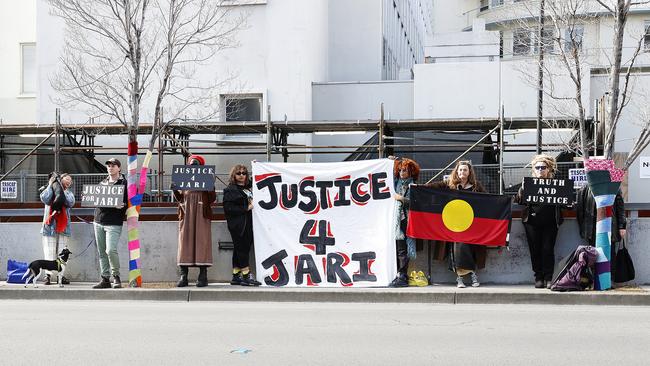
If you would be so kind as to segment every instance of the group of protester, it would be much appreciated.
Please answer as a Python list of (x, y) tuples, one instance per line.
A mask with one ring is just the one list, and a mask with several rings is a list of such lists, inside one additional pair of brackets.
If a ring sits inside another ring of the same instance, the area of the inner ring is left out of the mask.
[[(525, 230), (531, 261), (535, 288), (550, 288), (555, 265), (555, 254), (554, 250), (558, 231), (563, 221), (561, 206), (525, 203), (522, 196), (523, 184), (512, 200), (524, 206), (521, 218)], [(408, 287), (408, 269), (409, 259), (415, 258), (415, 239), (406, 235), (409, 203), (409, 188), (416, 184), (420, 170), (419, 164), (409, 158), (395, 159), (395, 198), (397, 202), (396, 221), (397, 277), (391, 282), (390, 287)], [(486, 246), (463, 243), (446, 243), (446, 255), (450, 270), (456, 274), (457, 288), (466, 288), (464, 278), (469, 276), (472, 287), (480, 287), (477, 270), (485, 267), (486, 257)], [(479, 180), (470, 161), (458, 161), (447, 180), (425, 184), (430, 187), (479, 192), (486, 192)], [(580, 236), (593, 247), (595, 241), (596, 206), (589, 187), (578, 189), (576, 209)], [(615, 263), (615, 245), (626, 236), (626, 220), (623, 199), (619, 190), (613, 207), (611, 249), (611, 264)], [(546, 179), (554, 177), (557, 172), (557, 162), (552, 156), (543, 154), (534, 156), (530, 163), (532, 177)], [(612, 266), (611, 270), (612, 276), (616, 268)]]
[[(208, 286), (207, 268), (213, 264), (211, 227), (212, 213), (211, 205), (216, 201), (216, 193), (212, 191), (177, 190), (172, 184), (173, 195), (178, 203), (179, 229), (177, 263), (180, 273), (178, 287), (188, 286), (189, 267), (198, 267), (197, 287)], [(233, 240), (232, 273), (231, 285), (260, 286), (251, 274), (249, 259), (253, 241), (252, 213), (253, 207), (251, 182), (247, 166), (237, 164), (230, 171), (228, 184), (223, 193), (223, 205), (228, 229)], [(120, 208), (104, 207), (96, 208), (94, 214), (94, 230), (98, 253), (101, 279), (93, 288), (122, 288), (118, 248), (128, 201), (125, 177), (121, 173), (121, 162), (113, 157), (105, 162), (108, 175), (100, 185), (124, 185), (124, 205)], [(528, 244), (536, 288), (550, 288), (555, 262), (554, 249), (558, 230), (563, 221), (560, 206), (524, 203), (522, 196), (523, 186), (514, 198), (515, 202), (524, 205), (522, 219)], [(410, 198), (410, 188), (418, 182), (420, 167), (414, 160), (394, 158), (395, 226), (397, 274), (390, 287), (409, 287), (408, 274), (409, 262), (416, 257), (416, 239), (406, 236)], [(76, 201), (71, 191), (72, 177), (66, 174), (52, 176), (39, 196), (45, 207), (42, 230), (44, 259), (56, 260), (56, 245), (65, 247), (70, 234), (70, 209)], [(446, 255), (450, 270), (456, 274), (457, 288), (466, 288), (464, 277), (469, 277), (472, 287), (480, 286), (477, 270), (486, 267), (486, 246), (465, 243), (446, 243)], [(462, 160), (457, 162), (448, 179), (424, 185), (433, 187), (485, 193), (471, 162)], [(595, 239), (595, 204), (588, 186), (578, 191), (576, 208), (581, 237), (593, 246)], [(612, 244), (620, 242), (627, 232), (623, 200), (619, 191), (614, 204), (612, 224)], [(553, 178), (557, 171), (556, 159), (547, 155), (537, 155), (531, 160), (532, 176), (536, 178)], [(192, 154), (187, 160), (188, 165), (205, 165), (205, 158)], [(58, 193), (65, 209), (53, 210), (53, 202)], [(612, 245), (612, 263), (614, 263), (615, 245)], [(47, 274), (44, 284), (50, 284), (51, 278)], [(62, 283), (66, 284), (70, 281), (63, 277)]]

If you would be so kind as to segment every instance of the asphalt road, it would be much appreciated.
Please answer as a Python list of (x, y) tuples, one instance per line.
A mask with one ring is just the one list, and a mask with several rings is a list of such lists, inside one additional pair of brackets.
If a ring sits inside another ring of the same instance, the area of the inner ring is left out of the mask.
[(650, 307), (499, 305), (436, 305), (414, 304), (210, 302), (201, 303), (126, 301), (7, 301), (0, 301), (0, 365), (343, 365), (526, 365), (650, 365)]

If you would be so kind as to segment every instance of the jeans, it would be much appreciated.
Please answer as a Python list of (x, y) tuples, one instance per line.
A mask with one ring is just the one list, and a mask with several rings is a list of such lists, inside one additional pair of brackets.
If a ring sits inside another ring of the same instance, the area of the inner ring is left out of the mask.
[(108, 277), (112, 274), (114, 276), (120, 276), (120, 266), (118, 254), (118, 245), (122, 230), (122, 225), (105, 225), (94, 223), (94, 228), (97, 247), (99, 258), (100, 269), (102, 277)]

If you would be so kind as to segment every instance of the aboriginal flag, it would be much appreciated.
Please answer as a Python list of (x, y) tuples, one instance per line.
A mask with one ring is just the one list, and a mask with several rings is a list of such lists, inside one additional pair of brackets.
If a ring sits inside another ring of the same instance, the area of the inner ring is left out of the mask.
[(494, 246), (505, 246), (508, 230), (508, 226), (511, 219), (511, 199), (506, 196), (447, 189), (439, 189), (417, 186), (413, 186), (410, 191), (410, 207), (407, 232), (407, 236), (415, 238)]

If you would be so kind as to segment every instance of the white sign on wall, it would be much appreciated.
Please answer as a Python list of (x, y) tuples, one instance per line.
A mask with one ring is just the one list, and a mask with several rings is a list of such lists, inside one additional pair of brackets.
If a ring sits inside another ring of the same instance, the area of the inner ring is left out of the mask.
[(582, 168), (577, 168), (575, 169), (569, 169), (568, 173), (569, 179), (573, 180), (574, 184), (574, 188), (577, 189), (581, 188), (587, 185), (587, 178), (585, 170)]
[(3, 181), (1, 182), (0, 183), (0, 189), (1, 191), (0, 198), (4, 198), (13, 199), (17, 198), (17, 181)]
[(650, 157), (640, 157), (640, 178), (650, 178)]

